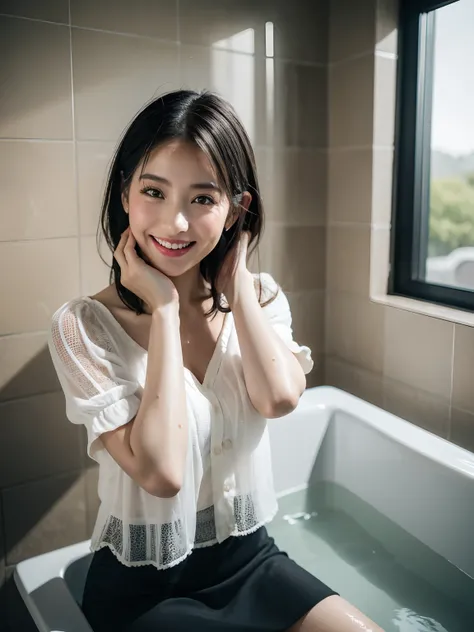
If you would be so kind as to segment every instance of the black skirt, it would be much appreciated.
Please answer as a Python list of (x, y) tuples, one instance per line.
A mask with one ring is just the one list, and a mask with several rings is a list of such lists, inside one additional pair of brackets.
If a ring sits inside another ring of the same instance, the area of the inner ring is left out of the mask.
[(196, 549), (182, 563), (165, 570), (158, 570), (153, 566), (128, 567), (122, 564), (106, 546), (95, 553), (88, 572), (82, 605), (84, 613), (94, 632), (213, 632), (284, 632), (326, 597), (337, 594), (279, 550), (263, 526), (251, 535), (230, 538), (219, 544), (206, 548)]

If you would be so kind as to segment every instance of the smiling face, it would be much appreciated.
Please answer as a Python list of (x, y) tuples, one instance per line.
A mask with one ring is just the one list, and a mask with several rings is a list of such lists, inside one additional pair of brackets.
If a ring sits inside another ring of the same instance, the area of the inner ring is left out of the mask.
[(136, 169), (126, 195), (123, 196), (123, 205), (129, 216), (131, 230), (147, 261), (169, 277), (181, 276), (197, 266), (212, 251), (219, 241), (229, 216), (230, 202), (218, 183), (215, 172), (207, 156), (195, 145), (181, 141), (173, 141), (158, 147), (151, 155), (145, 167)]

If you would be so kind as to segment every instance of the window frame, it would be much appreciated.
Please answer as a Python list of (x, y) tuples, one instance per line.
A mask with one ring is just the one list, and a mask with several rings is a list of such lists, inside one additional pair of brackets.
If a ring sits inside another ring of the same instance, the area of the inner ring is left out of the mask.
[(435, 284), (419, 279), (425, 276), (429, 229), (430, 166), (431, 158), (431, 120), (433, 96), (433, 87), (435, 10), (451, 4), (458, 0), (401, 0), (400, 8), (396, 122), (395, 127), (394, 196), (392, 226), (391, 261), (388, 290), (390, 294), (407, 297), (474, 312), (474, 291)]

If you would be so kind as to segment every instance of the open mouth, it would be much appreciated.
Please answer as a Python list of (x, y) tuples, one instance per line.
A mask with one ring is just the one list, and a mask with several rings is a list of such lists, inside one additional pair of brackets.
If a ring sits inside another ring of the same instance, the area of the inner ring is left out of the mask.
[(160, 239), (152, 236), (153, 242), (157, 249), (163, 254), (167, 256), (176, 257), (182, 256), (185, 254), (194, 246), (196, 242), (192, 241), (188, 242), (180, 241), (176, 241), (170, 242), (166, 240)]

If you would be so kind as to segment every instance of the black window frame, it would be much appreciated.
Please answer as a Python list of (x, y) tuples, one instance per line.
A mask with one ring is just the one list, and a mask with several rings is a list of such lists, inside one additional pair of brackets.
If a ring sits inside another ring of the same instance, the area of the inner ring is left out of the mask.
[(429, 210), (431, 143), (431, 120), (433, 96), (434, 39), (435, 27), (434, 11), (459, 0), (400, 0), (398, 73), (397, 88), (397, 105), (395, 130), (394, 192), (392, 226), (391, 261), (388, 290), (390, 294), (408, 297), (474, 312), (474, 292), (460, 288), (435, 284), (423, 280), (425, 272), (429, 232)]

